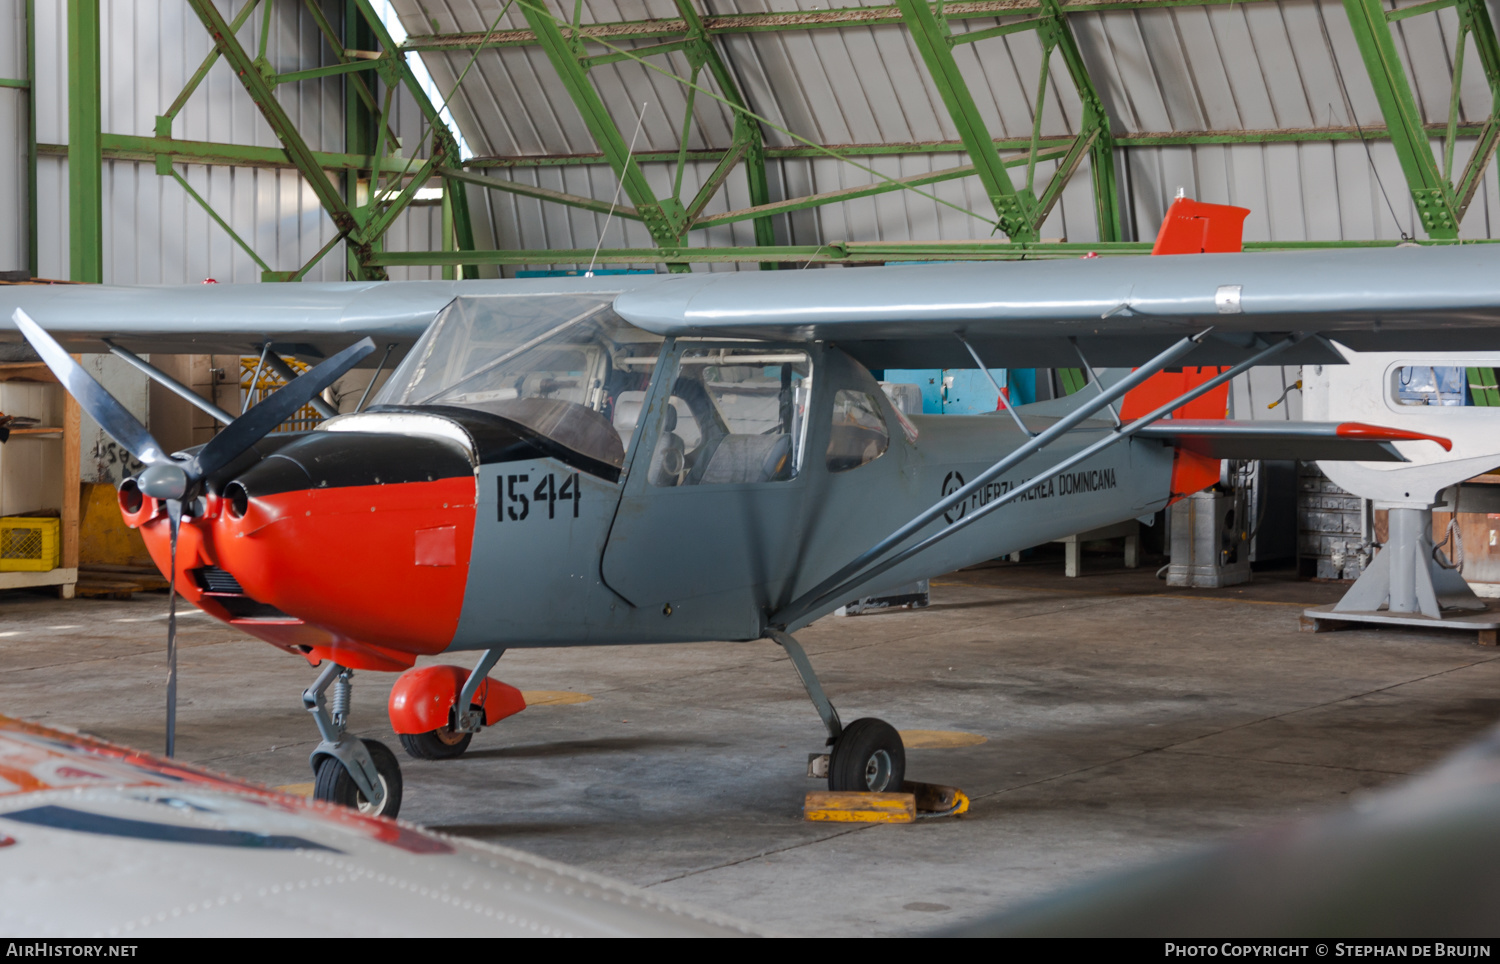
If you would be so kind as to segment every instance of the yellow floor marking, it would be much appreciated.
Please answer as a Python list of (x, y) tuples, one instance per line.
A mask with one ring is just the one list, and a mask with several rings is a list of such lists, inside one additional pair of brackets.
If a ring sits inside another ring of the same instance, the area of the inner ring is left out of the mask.
[(961, 731), (931, 730), (899, 730), (905, 748), (910, 749), (945, 748), (972, 746), (986, 743), (988, 738), (978, 734)]
[(528, 707), (543, 705), (564, 705), (585, 703), (590, 701), (594, 698), (587, 694), (568, 691), (523, 691), (522, 695)]
[(274, 788), (279, 791), (291, 795), (305, 797), (311, 797), (314, 791), (314, 785), (311, 781), (306, 783), (298, 783), (278, 786)]

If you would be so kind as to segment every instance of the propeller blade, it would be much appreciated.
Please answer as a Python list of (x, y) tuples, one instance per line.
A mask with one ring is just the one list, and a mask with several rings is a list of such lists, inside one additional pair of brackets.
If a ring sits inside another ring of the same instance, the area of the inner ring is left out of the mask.
[(143, 463), (152, 464), (171, 461), (169, 457), (141, 423), (117, 400), (112, 396), (60, 345), (23, 310), (17, 308), (12, 317), (16, 325), (64, 387), (111, 438)]
[(170, 532), (169, 615), (167, 631), (167, 652), (168, 664), (166, 716), (166, 738), (165, 755), (169, 758), (174, 756), (177, 676), (176, 623), (176, 556), (179, 532), (183, 511), (182, 503), (176, 499), (167, 502)]
[(196, 457), (197, 477), (207, 476), (231, 462), (289, 418), (356, 364), (375, 350), (373, 340), (366, 338), (326, 359), (247, 411), (227, 426), (203, 447)]

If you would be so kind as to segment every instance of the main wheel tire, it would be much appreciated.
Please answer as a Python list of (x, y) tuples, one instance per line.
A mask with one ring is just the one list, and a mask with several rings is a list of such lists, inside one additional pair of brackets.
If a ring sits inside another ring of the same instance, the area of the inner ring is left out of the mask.
[(449, 726), (418, 734), (398, 734), (402, 746), (411, 757), (421, 760), (438, 760), (455, 758), (463, 754), (471, 743), (473, 733), (458, 733)]
[(848, 725), (834, 745), (830, 756), (828, 783), (830, 790), (836, 792), (899, 792), (904, 780), (904, 745), (898, 732), (886, 722), (873, 718), (862, 718)]
[(402, 799), (403, 783), (399, 764), (393, 752), (382, 743), (364, 738), (363, 743), (372, 759), (386, 795), (384, 806), (377, 812), (360, 790), (341, 761), (331, 756), (323, 756), (318, 762), (314, 786), (314, 798), (344, 806), (364, 814), (395, 818), (399, 814)]
[[(468, 749), (474, 734), (470, 732), (464, 733), (457, 732), (452, 725), (452, 713), (450, 713), (449, 725), (420, 734), (397, 734), (401, 744), (408, 754), (418, 760), (434, 760), (451, 759), (460, 756)], [(482, 712), (482, 707), (477, 704), (471, 704), (471, 712)]]

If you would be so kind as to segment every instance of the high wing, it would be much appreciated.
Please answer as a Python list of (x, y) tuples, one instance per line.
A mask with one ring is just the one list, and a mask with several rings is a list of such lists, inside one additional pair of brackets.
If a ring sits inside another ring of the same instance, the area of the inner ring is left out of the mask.
[(106, 339), (133, 352), (256, 354), (268, 339), (281, 354), (314, 358), (327, 357), (369, 335), (380, 347), (392, 343), (405, 350), (426, 329), (438, 312), (458, 295), (528, 294), (589, 292), (618, 293), (629, 285), (650, 285), (658, 279), (653, 275), (496, 281), (442, 281), (153, 286), (56, 285), (0, 285), (0, 343), (23, 341), (10, 316), (19, 307), (74, 353), (107, 351)]
[[(962, 333), (993, 366), (1075, 366), (1080, 362), (1072, 338), (1095, 366), (1134, 366), (1187, 333), (1213, 326), (1214, 334), (1181, 363), (1197, 365), (1239, 363), (1274, 333), (1309, 332), (1333, 338), (1355, 350), (1482, 350), (1500, 346), (1500, 246), (1478, 244), (1446, 247), (1330, 250), (1283, 253), (1093, 258), (1024, 262), (997, 262), (815, 271), (704, 274), (620, 295), (615, 308), (626, 319), (657, 334), (832, 341), (871, 368), (973, 367), (973, 361), (954, 333)], [(1310, 338), (1281, 357), (1280, 363), (1340, 363), (1329, 345)]]
[[(72, 351), (104, 351), (104, 338), (132, 351), (252, 353), (269, 340), (284, 354), (323, 358), (366, 336), (407, 347), (455, 297), (586, 292), (616, 295), (615, 311), (631, 322), (658, 334), (833, 342), (871, 368), (973, 367), (974, 360), (955, 334), (963, 334), (993, 366), (1074, 367), (1081, 348), (1092, 366), (1136, 366), (1188, 332), (1215, 329), (1182, 363), (1200, 365), (1238, 363), (1283, 332), (1306, 332), (1334, 339), (1354, 350), (1482, 350), (1500, 347), (1500, 245), (1468, 245), (1165, 257), (1123, 257), (879, 267), (838, 270), (710, 273), (545, 279), (124, 287), (120, 286), (0, 286), (0, 343), (21, 341), (8, 317), (21, 307)], [(1321, 338), (1308, 338), (1282, 355), (1281, 363), (1342, 363), (1342, 357)]]

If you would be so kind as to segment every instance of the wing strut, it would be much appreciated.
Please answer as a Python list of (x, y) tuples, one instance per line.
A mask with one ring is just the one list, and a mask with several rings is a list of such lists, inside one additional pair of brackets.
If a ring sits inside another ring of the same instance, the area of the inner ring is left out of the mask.
[(996, 390), (999, 397), (1000, 404), (1012, 418), (1024, 436), (1030, 438), (1035, 436), (1023, 422), (1012, 406), (1005, 390), (1001, 388), (981, 358), (977, 351), (961, 332), (955, 332), (955, 335), (968, 351), (982, 372)]
[(136, 368), (155, 381), (226, 426), (236, 418), (223, 410), (162, 371), (131, 352), (116, 345), (108, 339), (102, 339), (110, 352)]
[(774, 629), (782, 631), (791, 623), (834, 598), (842, 597), (1054, 476), (1165, 417), (1174, 410), (1235, 377), (1303, 339), (1305, 335), (1291, 335), (1105, 437), (999, 497), (920, 542), (882, 561), (878, 560), (939, 515), (969, 498), (971, 493), (1063, 435), (1093, 413), (1168, 366), (1199, 343), (1207, 330), (1177, 343), (1127, 377), (993, 465), (972, 482), (954, 491), (813, 588), (772, 614), (767, 623)]

